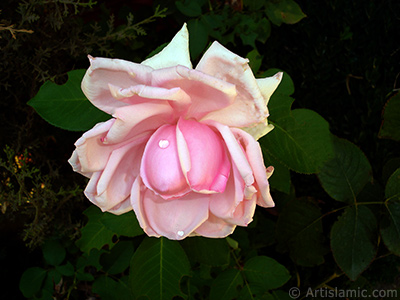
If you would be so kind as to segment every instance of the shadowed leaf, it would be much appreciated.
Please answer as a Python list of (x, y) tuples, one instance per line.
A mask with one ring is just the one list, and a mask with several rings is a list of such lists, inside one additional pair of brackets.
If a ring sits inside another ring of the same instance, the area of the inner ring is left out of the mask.
[(365, 206), (360, 205), (347, 208), (334, 224), (331, 231), (331, 246), (334, 258), (339, 266), (351, 280), (354, 280), (365, 270), (375, 257), (377, 251), (378, 231), (376, 219), (373, 213)]
[(43, 84), (36, 96), (27, 103), (34, 108), (41, 117), (51, 124), (66, 130), (77, 131), (84, 131), (90, 129), (97, 123), (108, 120), (112, 117), (94, 106), (90, 102), (83, 93), (81, 89), (81, 82), (86, 70), (81, 70), (68, 71), (68, 81), (63, 85), (58, 85), (54, 82), (48, 81)]

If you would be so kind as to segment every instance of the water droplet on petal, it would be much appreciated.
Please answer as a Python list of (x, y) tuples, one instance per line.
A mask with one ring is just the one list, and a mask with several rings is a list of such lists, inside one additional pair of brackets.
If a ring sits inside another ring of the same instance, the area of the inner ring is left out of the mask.
[(161, 139), (158, 144), (160, 148), (164, 149), (168, 147), (169, 146), (169, 142), (170, 141), (166, 140)]
[(184, 231), (178, 231), (177, 233), (181, 238), (184, 234)]

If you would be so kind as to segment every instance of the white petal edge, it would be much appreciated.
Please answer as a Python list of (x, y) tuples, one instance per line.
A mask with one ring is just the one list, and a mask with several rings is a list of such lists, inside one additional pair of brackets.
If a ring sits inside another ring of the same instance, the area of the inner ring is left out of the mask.
[(150, 58), (149, 58), (142, 62), (142, 65), (150, 66), (154, 69), (158, 69), (170, 67), (178, 65), (182, 65), (186, 67), (191, 69), (192, 65), (190, 60), (189, 47), (189, 34), (185, 23), (182, 27), (180, 31), (176, 34), (169, 44), (159, 53)]
[(263, 78), (256, 79), (256, 81), (264, 98), (266, 106), (268, 103), (270, 98), (275, 91), (279, 85), (283, 77), (283, 72), (279, 72), (274, 75), (274, 76)]

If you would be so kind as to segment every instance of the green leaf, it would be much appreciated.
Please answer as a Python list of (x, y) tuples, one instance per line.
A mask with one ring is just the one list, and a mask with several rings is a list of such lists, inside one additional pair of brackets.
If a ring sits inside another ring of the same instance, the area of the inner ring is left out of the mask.
[(228, 300), (237, 299), (238, 293), (238, 287), (243, 285), (243, 280), (239, 270), (235, 269), (228, 269), (218, 275), (216, 279), (212, 283), (210, 293), (210, 300)]
[(237, 250), (239, 247), (239, 243), (235, 240), (228, 236), (228, 237), (225, 238), (225, 239), (229, 246), (230, 247), (234, 250)]
[(312, 200), (305, 198), (296, 198), (289, 201), (280, 213), (276, 228), (276, 237), (278, 241), (277, 249), (281, 252), (289, 252), (291, 259), (299, 265), (306, 266), (313, 266), (322, 264), (324, 261), (324, 256), (328, 251), (323, 243), (324, 238), (320, 210), (317, 204)]
[(81, 231), (81, 238), (76, 241), (76, 245), (84, 252), (89, 253), (91, 249), (101, 249), (105, 245), (110, 245), (110, 249), (114, 244), (112, 240), (114, 233), (105, 226), (100, 220), (102, 218), (103, 214), (100, 209), (94, 206), (90, 206), (84, 213), (88, 218), (88, 222)]
[(98, 277), (93, 283), (92, 291), (100, 296), (102, 300), (116, 300), (114, 299), (123, 300), (129, 300), (134, 299), (131, 291), (123, 280), (115, 280), (109, 277), (105, 276)]
[(389, 250), (395, 254), (400, 256), (400, 200), (389, 200), (385, 202), (385, 206), (387, 210), (384, 215), (381, 225), (380, 232), (382, 236), (383, 241)]
[(45, 278), (47, 273), (44, 269), (38, 267), (34, 267), (26, 270), (23, 273), (19, 283), (19, 288), (22, 293), (24, 297), (28, 298), (32, 297), (41, 290), (42, 284)]
[(50, 270), (49, 270), (43, 284), (43, 289), (41, 290), (46, 290), (52, 292), (54, 291), (54, 287), (59, 284), (62, 283), (62, 276), (56, 269), (52, 269)]
[(120, 241), (111, 249), (110, 253), (103, 254), (100, 260), (104, 270), (109, 274), (118, 274), (123, 272), (129, 267), (130, 261), (133, 255), (134, 251), (134, 247), (132, 241)]
[(206, 47), (208, 42), (208, 32), (206, 27), (201, 20), (196, 19), (192, 19), (187, 22), (187, 24), (189, 33), (189, 45), (190, 53), (192, 61), (196, 60)]
[(372, 261), (376, 255), (378, 238), (377, 231), (378, 231), (376, 219), (373, 213), (365, 206), (359, 205), (346, 208), (344, 212), (334, 224), (331, 231), (331, 246), (333, 255), (336, 262), (339, 266), (351, 280), (355, 280), (368, 266)]
[(325, 163), (321, 170), (317, 175), (320, 181), (322, 186), (329, 195), (335, 200), (350, 203), (356, 202), (356, 197), (367, 183), (372, 181), (372, 168), (367, 158), (359, 148), (350, 142), (346, 140), (333, 137), (333, 141), (335, 156), (329, 161)]
[(267, 152), (266, 148), (262, 139), (260, 142), (261, 147), (263, 150), (264, 162), (266, 166), (270, 166), (270, 165), (274, 167), (274, 171), (272, 176), (268, 180), (270, 184), (271, 188), (272, 188), (285, 193), (288, 194), (290, 193), (291, 182), (290, 171), (287, 167), (280, 162)]
[(279, 26), (283, 23), (290, 24), (294, 24), (298, 22), (307, 16), (302, 12), (300, 7), (297, 3), (292, 0), (275, 0), (266, 2), (266, 13), (271, 22), (278, 26)]
[(234, 27), (234, 33), (239, 36), (242, 41), (243, 45), (248, 45), (252, 47), (252, 48), (256, 48), (255, 42), (258, 36), (256, 31), (257, 27), (258, 27), (256, 22), (253, 18), (245, 17), (240, 22), (237, 26)]
[(284, 266), (280, 264), (275, 260), (269, 257), (263, 256), (257, 256), (248, 260), (245, 264), (243, 268), (244, 275), (248, 282), (259, 287), (263, 293), (269, 290), (278, 288), (285, 284), (291, 277), (288, 270)]
[(119, 215), (115, 215), (107, 212), (102, 214), (100, 221), (105, 227), (116, 234), (130, 237), (134, 237), (140, 235), (144, 233), (139, 224), (136, 217), (135, 213), (132, 211)]
[(178, 10), (183, 14), (189, 17), (196, 17), (200, 16), (202, 12), (201, 7), (197, 1), (190, 0), (187, 0), (183, 1), (176, 1), (175, 4)]
[(272, 96), (269, 103), (270, 115), (269, 121), (275, 128), (261, 139), (267, 152), (289, 168), (297, 172), (306, 174), (317, 173), (326, 161), (333, 157), (333, 148), (329, 128), (329, 124), (319, 115), (315, 112), (307, 109), (298, 109), (291, 111), (290, 108), (293, 101), (290, 97), (280, 94)]
[(180, 289), (180, 281), (182, 277), (188, 275), (190, 270), (190, 266), (185, 253), (177, 241), (172, 241), (165, 238), (146, 238), (141, 244), (134, 254), (131, 261), (130, 276), (129, 281), (131, 289), (136, 297), (145, 296), (152, 300), (171, 299), (175, 296), (186, 297)]
[(56, 270), (61, 274), (65, 276), (73, 276), (74, 274), (74, 266), (68, 261), (65, 265), (57, 266), (56, 265)]
[(32, 106), (41, 117), (51, 124), (66, 130), (78, 131), (82, 131), (90, 129), (97, 123), (108, 120), (111, 116), (101, 111), (94, 106), (87, 99), (81, 90), (81, 82), (86, 70), (81, 70), (68, 71), (68, 81), (63, 85), (58, 85), (50, 81), (45, 82), (41, 87), (37, 95), (27, 103)]
[(202, 23), (206, 26), (207, 30), (209, 36), (218, 41), (222, 44), (225, 45), (229, 43), (234, 43), (234, 31), (232, 30), (230, 25), (226, 23), (226, 19), (230, 17), (226, 15), (225, 10), (223, 10), (221, 14), (215, 11), (202, 15), (200, 19)]
[(265, 1), (255, 0), (243, 0), (243, 4), (244, 6), (249, 8), (250, 10), (255, 11), (260, 9), (265, 5), (264, 2)]
[(256, 48), (253, 49), (253, 50), (249, 52), (246, 56), (249, 60), (249, 64), (254, 74), (256, 74), (258, 71), (262, 63), (263, 55), (262, 55), (258, 52)]
[(181, 243), (190, 260), (201, 263), (211, 266), (222, 266), (228, 264), (230, 255), (228, 243), (223, 239), (213, 239), (201, 237), (194, 237), (192, 238), (183, 240)]
[(391, 98), (386, 104), (383, 115), (383, 122), (380, 129), (379, 133), (379, 137), (392, 139), (400, 142), (400, 94), (397, 94)]
[(81, 280), (92, 280), (94, 279), (92, 275), (90, 274), (84, 273), (88, 270), (87, 266), (95, 267), (97, 271), (101, 271), (102, 267), (100, 263), (100, 258), (102, 254), (106, 252), (104, 249), (99, 250), (95, 249), (91, 249), (89, 253), (84, 253), (80, 256), (78, 258), (76, 264), (77, 273), (83, 274), (85, 275), (82, 276), (87, 277), (89, 274), (91, 279), (78, 279)]
[(43, 244), (42, 248), (43, 254), (46, 261), (48, 263), (54, 266), (56, 266), (60, 264), (64, 259), (66, 255), (66, 251), (64, 247), (57, 241), (53, 240), (48, 240)]
[(267, 18), (262, 18), (262, 19), (258, 21), (256, 30), (257, 34), (257, 41), (258, 41), (265, 44), (268, 38), (270, 37), (271, 33), (271, 24)]
[(51, 291), (44, 289), (42, 289), (41, 293), (41, 297), (39, 298), (33, 298), (36, 300), (36, 299), (41, 300), (54, 300), (53, 294), (54, 294), (53, 288)]
[(395, 200), (396, 200), (400, 199), (400, 168), (396, 170), (389, 178), (385, 188), (385, 197), (388, 198)]
[(389, 159), (384, 165), (382, 171), (382, 180), (383, 182), (387, 182), (388, 180), (397, 169), (400, 168), (400, 157), (396, 157)]
[(400, 169), (397, 169), (390, 177), (387, 183), (385, 192), (385, 196), (388, 198), (385, 202), (386, 212), (384, 213), (380, 229), (383, 241), (389, 250), (397, 255), (400, 255)]

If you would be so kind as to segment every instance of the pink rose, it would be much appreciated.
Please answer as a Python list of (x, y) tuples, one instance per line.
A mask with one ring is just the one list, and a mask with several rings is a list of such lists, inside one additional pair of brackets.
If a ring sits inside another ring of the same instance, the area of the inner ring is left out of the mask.
[(139, 64), (118, 59), (94, 58), (89, 56), (90, 66), (82, 82), (82, 89), (89, 100), (97, 107), (113, 116), (109, 121), (98, 124), (75, 142), (76, 148), (69, 161), (74, 170), (90, 178), (85, 193), (88, 199), (104, 211), (119, 214), (134, 210), (141, 227), (150, 236), (164, 236), (170, 239), (182, 239), (188, 236), (224, 237), (232, 233), (237, 225), (246, 226), (251, 222), (257, 204), (263, 207), (273, 207), (274, 203), (271, 197), (267, 178), (272, 174), (273, 168), (265, 169), (261, 150), (257, 140), (273, 128), (267, 121), (268, 112), (266, 104), (281, 80), (281, 72), (270, 78), (255, 79), (246, 59), (239, 57), (215, 41), (207, 51), (194, 70), (191, 65), (188, 48), (188, 33), (185, 24), (167, 47), (158, 54)]

